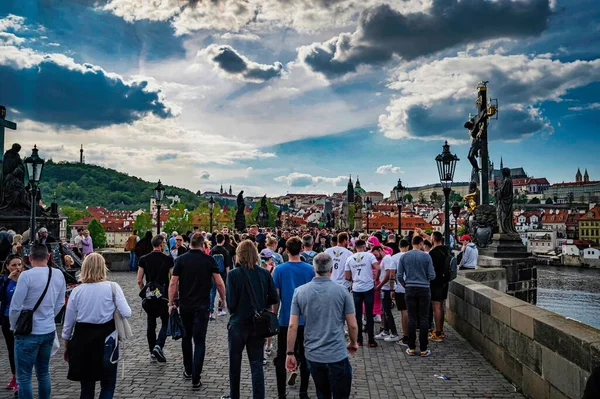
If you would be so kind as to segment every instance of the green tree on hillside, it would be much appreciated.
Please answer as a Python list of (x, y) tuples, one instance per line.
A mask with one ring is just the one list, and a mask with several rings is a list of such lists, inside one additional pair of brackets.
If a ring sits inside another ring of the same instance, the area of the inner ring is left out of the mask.
[(549, 205), (553, 204), (553, 202), (552, 198), (548, 197), (545, 201), (545, 204), (551, 204)]
[(92, 220), (87, 227), (90, 233), (91, 238), (95, 249), (98, 249), (106, 247), (106, 235), (105, 231), (103, 227), (96, 219), (92, 219)]
[(134, 229), (137, 229), (140, 236), (142, 236), (148, 231), (152, 231), (152, 219), (149, 213), (144, 212), (144, 213), (139, 214), (136, 218), (133, 225)]
[(405, 202), (411, 202), (413, 201), (413, 197), (410, 193), (406, 193), (408, 194), (405, 194), (403, 198)]
[(162, 230), (169, 234), (175, 231), (179, 232), (183, 234), (184, 233), (192, 228), (192, 215), (185, 210), (185, 206), (181, 203), (174, 206), (170, 209), (168, 218), (165, 222)]
[(422, 192), (419, 194), (418, 203), (424, 204), (426, 201), (424, 194)]

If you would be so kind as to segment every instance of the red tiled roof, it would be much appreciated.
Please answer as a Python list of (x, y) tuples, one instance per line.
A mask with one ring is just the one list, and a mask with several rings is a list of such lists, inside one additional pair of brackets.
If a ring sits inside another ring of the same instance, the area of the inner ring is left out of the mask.
[(558, 211), (551, 213), (553, 214), (548, 213), (545, 213), (542, 217), (542, 222), (543, 224), (554, 223), (566, 223), (568, 216), (568, 211), (566, 210), (557, 210)]
[(553, 184), (551, 187), (567, 187), (582, 186), (596, 184), (600, 184), (600, 181), (590, 181), (588, 182), (566, 182)]
[(530, 184), (544, 184), (548, 185), (549, 183), (547, 179), (545, 178), (531, 178), (529, 181)]
[(585, 214), (581, 215), (579, 220), (581, 221), (594, 220), (600, 220), (600, 206), (597, 206), (585, 212)]

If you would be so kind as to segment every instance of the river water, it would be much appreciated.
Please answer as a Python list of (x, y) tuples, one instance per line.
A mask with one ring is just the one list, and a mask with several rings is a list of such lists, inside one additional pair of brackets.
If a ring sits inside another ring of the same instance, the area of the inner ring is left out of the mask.
[(600, 269), (588, 269), (571, 267), (538, 266), (538, 279), (537, 306), (576, 320), (600, 330)]

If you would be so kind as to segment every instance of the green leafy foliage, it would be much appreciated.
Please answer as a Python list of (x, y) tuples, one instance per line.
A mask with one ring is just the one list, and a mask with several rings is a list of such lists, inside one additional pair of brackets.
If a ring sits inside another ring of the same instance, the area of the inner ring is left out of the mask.
[[(99, 166), (87, 164), (61, 162), (56, 163), (49, 160), (45, 164), (40, 187), (43, 199), (53, 199), (55, 194), (57, 203), (61, 205), (63, 212), (66, 205), (78, 209), (83, 209), (87, 206), (102, 206), (112, 210), (126, 210), (147, 209), (156, 182), (147, 182), (141, 179), (110, 169)], [(171, 186), (165, 186), (165, 196), (172, 196), (179, 195), (181, 202), (192, 208), (197, 207), (201, 199), (192, 191)]]
[(190, 213), (185, 211), (185, 206), (182, 204), (178, 204), (170, 209), (169, 215), (161, 231), (165, 231), (169, 234), (174, 231), (176, 231), (182, 234), (192, 228), (192, 217)]
[[(273, 205), (270, 200), (267, 200), (266, 203), (268, 210), (268, 226), (262, 226), (265, 227), (275, 227), (276, 218), (277, 216), (278, 208)], [(255, 204), (255, 205), (250, 214), (251, 215), (246, 215), (246, 226), (250, 226), (254, 224), (258, 224), (257, 219), (260, 206), (260, 201)]]
[(107, 243), (106, 235), (105, 231), (103, 227), (96, 219), (92, 219), (92, 220), (87, 227), (90, 233), (91, 238), (95, 249), (102, 248), (106, 247), (106, 241)]
[(545, 204), (550, 204), (550, 205), (554, 203), (552, 199), (553, 198), (548, 197), (545, 201)]
[(406, 193), (408, 194), (405, 194), (403, 198), (405, 202), (411, 202), (413, 201), (413, 197), (410, 193)]
[(138, 230), (139, 235), (143, 236), (147, 231), (152, 231), (153, 226), (152, 225), (152, 219), (150, 214), (145, 212), (138, 215), (135, 220), (134, 223), (133, 227)]

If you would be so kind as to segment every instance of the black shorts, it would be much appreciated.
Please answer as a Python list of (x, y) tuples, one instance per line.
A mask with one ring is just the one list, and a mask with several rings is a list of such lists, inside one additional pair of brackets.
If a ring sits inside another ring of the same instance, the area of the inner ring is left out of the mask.
[(448, 289), (449, 285), (447, 281), (443, 283), (439, 284), (431, 284), (431, 301), (441, 302), (447, 299), (448, 295)]
[(407, 308), (405, 300), (405, 293), (397, 293), (396, 291), (395, 296), (395, 300), (397, 307), (397, 308), (399, 311), (403, 311), (407, 310)]

